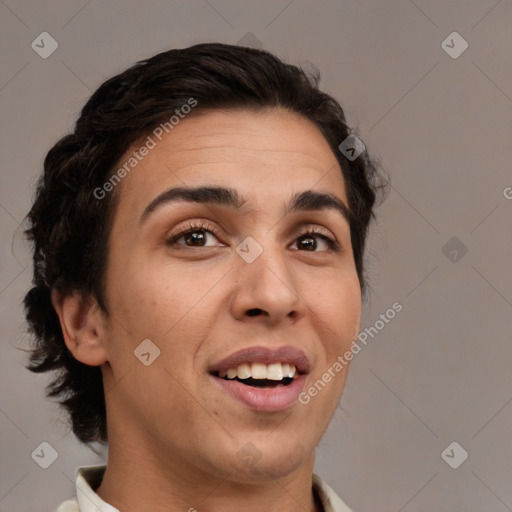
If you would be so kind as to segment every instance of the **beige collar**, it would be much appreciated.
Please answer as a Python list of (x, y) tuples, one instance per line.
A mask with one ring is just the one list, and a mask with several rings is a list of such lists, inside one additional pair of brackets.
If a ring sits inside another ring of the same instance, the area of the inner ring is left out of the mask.
[[(97, 495), (95, 491), (100, 485), (106, 466), (104, 465), (83, 467), (78, 470), (76, 481), (77, 495), (75, 499), (67, 501), (60, 506), (56, 512), (119, 512), (119, 510), (110, 505), (105, 502)], [(324, 512), (352, 512), (347, 506), (339, 497), (318, 475), (313, 474), (313, 486), (317, 492), (323, 506)]]

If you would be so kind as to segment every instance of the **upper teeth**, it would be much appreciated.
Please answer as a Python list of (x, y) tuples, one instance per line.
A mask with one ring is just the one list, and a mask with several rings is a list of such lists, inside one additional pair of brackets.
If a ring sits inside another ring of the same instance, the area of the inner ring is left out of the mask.
[(296, 373), (296, 369), (295, 365), (286, 363), (273, 363), (271, 364), (255, 363), (250, 364), (244, 363), (235, 368), (231, 368), (226, 371), (219, 371), (219, 377), (226, 377), (229, 379), (236, 379), (234, 378), (245, 379), (249, 378), (256, 379), (281, 380), (284, 378), (293, 378)]

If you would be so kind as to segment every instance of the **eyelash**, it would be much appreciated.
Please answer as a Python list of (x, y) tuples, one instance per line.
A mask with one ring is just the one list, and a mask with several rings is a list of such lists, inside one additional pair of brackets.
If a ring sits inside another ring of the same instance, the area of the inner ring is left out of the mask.
[[(219, 238), (214, 227), (204, 222), (193, 222), (182, 228), (176, 233), (171, 236), (167, 241), (167, 245), (171, 245), (185, 235), (198, 231), (206, 231), (211, 233), (217, 238)], [(329, 246), (329, 248), (335, 252), (340, 252), (341, 246), (338, 241), (326, 235), (317, 228), (312, 227), (307, 231), (300, 234), (296, 239), (308, 236), (319, 237), (326, 241)]]

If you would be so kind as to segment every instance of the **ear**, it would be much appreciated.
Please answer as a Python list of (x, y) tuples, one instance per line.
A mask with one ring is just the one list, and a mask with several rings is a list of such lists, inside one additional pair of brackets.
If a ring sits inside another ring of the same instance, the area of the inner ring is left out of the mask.
[(108, 360), (105, 344), (105, 333), (103, 319), (103, 313), (96, 301), (89, 297), (85, 297), (80, 293), (75, 291), (70, 294), (64, 294), (54, 289), (52, 293), (52, 304), (58, 316), (66, 346), (77, 360), (85, 364), (93, 366), (99, 366)]

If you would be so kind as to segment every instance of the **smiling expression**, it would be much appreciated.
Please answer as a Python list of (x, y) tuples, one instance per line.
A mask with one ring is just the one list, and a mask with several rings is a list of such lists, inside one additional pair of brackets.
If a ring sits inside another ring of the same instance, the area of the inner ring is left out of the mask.
[[(261, 111), (237, 110), (204, 111), (180, 122), (123, 181), (115, 192), (119, 196), (110, 235), (105, 294), (109, 314), (105, 319), (105, 347), (109, 364), (103, 366), (110, 436), (113, 431), (152, 455), (186, 471), (227, 474), (238, 468), (239, 479), (284, 476), (312, 459), (315, 447), (326, 428), (342, 393), (347, 371), (342, 372), (305, 406), (296, 400), (298, 393), (316, 381), (348, 347), (359, 331), (361, 303), (360, 286), (352, 253), (346, 191), (339, 163), (318, 128), (301, 115), (278, 109)], [(148, 338), (161, 352), (148, 367), (133, 355), (139, 344)], [(239, 453), (251, 442), (259, 453), (258, 464), (244, 467)]]

